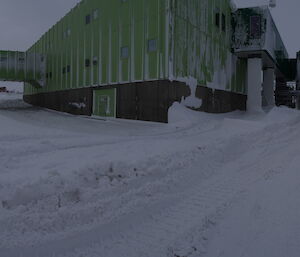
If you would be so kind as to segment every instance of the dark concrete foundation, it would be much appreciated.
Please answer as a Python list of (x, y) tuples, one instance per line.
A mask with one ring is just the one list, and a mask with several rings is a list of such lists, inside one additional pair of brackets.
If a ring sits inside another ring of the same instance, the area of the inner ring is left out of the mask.
[[(168, 122), (168, 109), (175, 101), (181, 101), (182, 97), (186, 97), (190, 95), (190, 88), (183, 83), (174, 81), (162, 80), (160, 81), (144, 82), (110, 86), (104, 87), (93, 87), (52, 92), (33, 95), (24, 95), (24, 101), (33, 105), (40, 106), (46, 108), (78, 115), (92, 115), (93, 97), (93, 90), (101, 88), (117, 88), (117, 118), (131, 119), (161, 122)], [(212, 113), (223, 113), (238, 110), (246, 110), (246, 102), (247, 98), (245, 95), (219, 90), (215, 90), (202, 86), (198, 86), (196, 93), (197, 97), (203, 100), (203, 105), (197, 110)]]

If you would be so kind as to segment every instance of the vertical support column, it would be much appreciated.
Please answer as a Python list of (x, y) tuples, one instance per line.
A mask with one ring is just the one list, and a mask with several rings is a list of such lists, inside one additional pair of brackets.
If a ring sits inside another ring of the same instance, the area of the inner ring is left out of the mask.
[(271, 107), (275, 105), (275, 69), (273, 68), (268, 68), (264, 70), (263, 75), (263, 90), (264, 104), (265, 106), (269, 106)]
[(262, 62), (261, 58), (249, 58), (248, 61), (247, 82), (248, 91), (247, 94), (247, 111), (250, 112), (258, 112), (262, 111), (262, 80), (262, 75), (261, 77), (262, 69)]
[[(298, 52), (297, 55), (297, 68), (296, 83), (296, 87), (297, 93), (300, 89), (300, 52)], [(296, 107), (299, 111), (300, 109), (300, 95), (297, 95)]]

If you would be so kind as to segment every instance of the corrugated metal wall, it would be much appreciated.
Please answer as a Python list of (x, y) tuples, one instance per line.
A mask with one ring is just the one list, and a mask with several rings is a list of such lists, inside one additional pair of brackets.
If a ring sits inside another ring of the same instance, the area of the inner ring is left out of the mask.
[(31, 82), (36, 85), (40, 86), (44, 86), (44, 66), (45, 60), (44, 56), (38, 53), (34, 53), (26, 54), (24, 52), (10, 51), (0, 51), (0, 80), (9, 81), (13, 81), (22, 82), (24, 81)]
[(170, 56), (172, 56), (170, 65), (174, 78), (179, 78), (191, 76), (198, 79), (198, 84), (216, 89), (236, 92), (241, 93), (245, 93), (246, 70), (244, 61), (237, 58), (231, 51), (231, 38), (232, 34), (231, 23), (231, 7), (230, 0), (171, 0), (171, 35)]
[[(231, 9), (230, 0), (88, 0), (84, 0), (74, 8), (42, 37), (28, 52), (47, 53), (47, 86), (41, 89), (35, 88), (27, 84), (25, 88), (25, 95), (101, 85), (103, 86), (126, 83), (167, 79), (174, 79), (182, 77), (192, 76), (198, 79), (198, 84), (212, 88), (246, 94), (246, 79), (247, 63), (231, 53)], [(218, 15), (218, 24), (216, 24), (216, 15)]]
[(32, 94), (100, 85), (106, 85), (148, 80), (164, 79), (168, 77), (168, 71), (167, 40), (168, 36), (166, 22), (167, 0), (109, 0), (84, 0), (74, 8), (45, 34), (28, 52), (39, 52), (47, 54), (47, 83), (46, 87), (39, 89), (26, 84), (25, 89), (25, 94)]

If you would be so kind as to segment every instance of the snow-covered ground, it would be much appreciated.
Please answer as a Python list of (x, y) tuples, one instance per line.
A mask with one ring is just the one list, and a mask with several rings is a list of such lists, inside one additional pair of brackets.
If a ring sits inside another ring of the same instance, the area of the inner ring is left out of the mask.
[(176, 103), (170, 111), (171, 124), (163, 124), (121, 120), (104, 120), (73, 116), (42, 109), (24, 104), (18, 94), (0, 94), (0, 257), (81, 257), (200, 257), (298, 257), (300, 250), (300, 178), (298, 153), (300, 148), (300, 117), (297, 111), (284, 108), (275, 108), (267, 114), (247, 114), (240, 112), (218, 115), (207, 114), (191, 111)]

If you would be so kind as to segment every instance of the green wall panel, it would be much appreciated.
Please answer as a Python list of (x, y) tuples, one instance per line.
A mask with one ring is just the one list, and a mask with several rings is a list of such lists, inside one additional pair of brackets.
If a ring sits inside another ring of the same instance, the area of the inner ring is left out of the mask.
[[(129, 0), (125, 1), (117, 0), (86, 0), (81, 2), (47, 32), (28, 52), (40, 52), (47, 56), (46, 74), (47, 78), (46, 88), (35, 88), (26, 82), (25, 94), (34, 94), (43, 92), (102, 85), (119, 84), (138, 81), (176, 78), (192, 76), (198, 79), (199, 84), (222, 89), (241, 92), (245, 92), (245, 73), (236, 74), (245, 66), (239, 67), (241, 62), (237, 61), (232, 62), (231, 43), (231, 13), (230, 0)], [(215, 14), (217, 10), (226, 17), (226, 31), (222, 31), (222, 26), (217, 27), (215, 23)], [(121, 47), (128, 47), (128, 57), (122, 59), (121, 52)], [(149, 40), (155, 40), (156, 48), (150, 52), (149, 45)], [(86, 15), (90, 15), (90, 23), (86, 24)], [(98, 16), (94, 17), (94, 10), (98, 10)], [(71, 71), (63, 73), (69, 65)], [(86, 67), (86, 60), (89, 60), (89, 67)], [(70, 33), (66, 36), (68, 29)]]
[(93, 95), (93, 115), (104, 117), (116, 117), (116, 89), (100, 89), (98, 90), (94, 90)]
[[(166, 26), (167, 5), (169, 0), (129, 0), (125, 1), (117, 0), (86, 0), (81, 2), (59, 21), (33, 46), (26, 52), (35, 52), (39, 51), (47, 56), (47, 63), (46, 67), (47, 83), (46, 87), (42, 89), (32, 88), (31, 84), (25, 83), (25, 94), (32, 94), (44, 92), (86, 87), (94, 85), (105, 85), (163, 78), (168, 78), (168, 66), (166, 62), (168, 55), (166, 44), (167, 33)], [(157, 51), (148, 52), (148, 39), (157, 39)], [(121, 58), (121, 50), (124, 46), (128, 47), (129, 53), (128, 58)], [(90, 23), (86, 24), (86, 15), (90, 15)], [(94, 18), (94, 10), (98, 10), (98, 15)], [(86, 68), (86, 60), (91, 64)], [(66, 70), (70, 67), (69, 72)]]
[(240, 68), (238, 66), (240, 63), (234, 59), (234, 55), (231, 51), (231, 4), (230, 0), (171, 0), (171, 15), (170, 28), (171, 32), (169, 49), (172, 62), (170, 63), (172, 72), (171, 77), (174, 79), (180, 79), (192, 76), (198, 80), (198, 84), (217, 89), (244, 92), (244, 88), (238, 88), (245, 86), (246, 75), (242, 73), (243, 77), (238, 80), (244, 80), (237, 86), (236, 84), (235, 75)]

